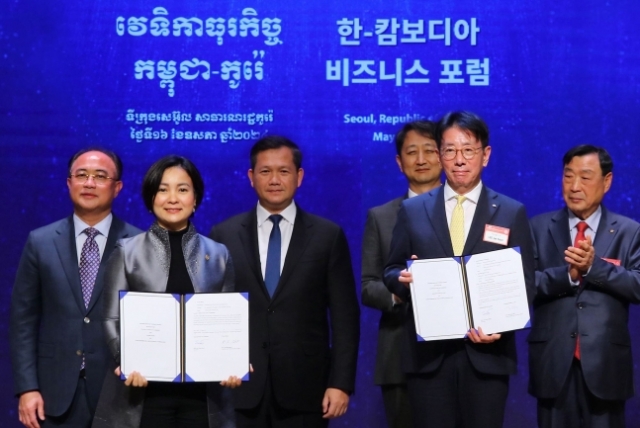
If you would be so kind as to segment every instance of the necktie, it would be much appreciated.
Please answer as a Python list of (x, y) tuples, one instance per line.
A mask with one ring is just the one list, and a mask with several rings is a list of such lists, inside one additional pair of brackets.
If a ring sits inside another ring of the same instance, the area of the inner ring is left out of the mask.
[[(90, 227), (82, 231), (88, 236), (82, 248), (81, 253), (79, 270), (81, 285), (81, 287), (85, 308), (87, 308), (91, 297), (100, 263), (100, 255), (99, 248), (95, 239), (96, 235), (100, 233), (97, 229)], [(85, 367), (85, 358), (83, 354), (81, 369), (82, 371)]]
[(270, 296), (273, 296), (278, 284), (280, 277), (281, 255), (281, 234), (279, 226), (279, 223), (282, 218), (282, 215), (272, 215), (268, 219), (273, 223), (273, 227), (269, 239), (266, 265), (265, 272), (265, 284)]
[(457, 203), (453, 211), (450, 226), (450, 233), (454, 256), (461, 256), (464, 248), (464, 212), (462, 206), (462, 204), (466, 197), (460, 195), (456, 195)]
[(100, 233), (96, 228), (88, 227), (83, 232), (88, 236), (82, 248), (79, 269), (82, 293), (84, 302), (86, 309), (90, 301), (100, 263), (100, 254), (98, 245), (94, 238)]
[[(581, 221), (576, 225), (577, 233), (574, 242), (574, 247), (579, 247), (579, 242), (586, 240), (585, 232), (588, 227), (587, 223)], [(580, 361), (581, 356), (580, 349), (580, 338), (579, 333), (576, 337), (576, 344), (574, 352), (574, 357)], [(582, 278), (580, 278), (580, 287), (582, 287)]]

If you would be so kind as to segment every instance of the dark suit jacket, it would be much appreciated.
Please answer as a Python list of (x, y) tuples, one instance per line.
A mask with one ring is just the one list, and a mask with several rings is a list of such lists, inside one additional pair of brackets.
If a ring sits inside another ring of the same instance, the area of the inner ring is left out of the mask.
[(273, 392), (278, 403), (285, 408), (301, 411), (319, 412), (326, 387), (332, 387), (354, 392), (359, 336), (359, 309), (347, 240), (341, 228), (332, 222), (306, 212), (298, 207), (292, 236), (279, 283), (272, 300), (269, 296), (262, 277), (258, 246), (256, 209), (237, 215), (213, 227), (210, 237), (226, 245), (234, 261), (236, 280), (236, 291), (249, 292), (250, 312), (250, 360), (255, 370), (249, 381), (234, 391), (236, 408), (245, 409), (257, 407), (264, 393), (267, 371), (270, 371)]
[[(530, 393), (539, 398), (556, 398), (565, 381), (572, 361), (577, 332), (580, 336), (581, 364), (587, 388), (597, 397), (607, 400), (622, 400), (630, 397), (634, 394), (630, 335), (628, 329), (629, 303), (640, 303), (640, 224), (630, 219), (610, 212), (602, 205), (602, 215), (594, 243), (596, 257), (588, 274), (584, 277), (582, 289), (572, 287), (569, 281), (567, 264), (564, 260), (564, 250), (572, 245), (570, 235), (567, 209), (540, 215), (533, 218), (531, 222), (535, 248), (537, 294), (534, 304), (533, 327), (528, 338), (530, 365)], [(620, 260), (620, 267), (608, 262), (601, 258)]]
[[(385, 283), (392, 292), (406, 301), (410, 300), (410, 290), (398, 281), (399, 272), (406, 268), (406, 261), (414, 255), (421, 259), (452, 257), (453, 251), (445, 211), (444, 186), (427, 193), (405, 201), (398, 215), (398, 220), (394, 229), (389, 259), (385, 272)], [(489, 224), (510, 229), (508, 247), (520, 246), (526, 283), (531, 299), (535, 291), (533, 253), (529, 224), (524, 206), (520, 203), (483, 186), (463, 252), (465, 255), (486, 252), (506, 248), (501, 245), (483, 241), (485, 225)], [(502, 338), (490, 344), (474, 344), (470, 342), (464, 342), (470, 360), (475, 369), (483, 373), (499, 375), (515, 374), (516, 370), (516, 356), (515, 337), (513, 332), (502, 333)], [(441, 365), (444, 355), (445, 341), (417, 342), (412, 308), (409, 307), (405, 322), (407, 337), (407, 347), (403, 355), (403, 366), (406, 373), (427, 373), (435, 371)]]
[(379, 325), (374, 382), (378, 385), (405, 384), (405, 379), (401, 364), (401, 353), (403, 333), (403, 313), (407, 305), (403, 304), (393, 305), (391, 292), (385, 286), (382, 278), (385, 264), (388, 258), (393, 228), (396, 222), (398, 212), (405, 197), (399, 197), (380, 206), (369, 209), (363, 237), (362, 252), (362, 272), (361, 291), (362, 303), (366, 306), (382, 311)]
[(73, 216), (64, 219), (35, 230), (30, 233), (20, 261), (12, 294), (10, 326), (10, 338), (12, 365), (16, 394), (38, 389), (42, 394), (47, 415), (60, 416), (68, 409), (76, 389), (83, 351), (85, 355), (86, 381), (89, 405), (95, 409), (110, 357), (102, 331), (102, 295), (105, 264), (118, 239), (137, 234), (141, 231), (114, 216), (89, 305), (85, 310), (81, 289), (74, 232)]

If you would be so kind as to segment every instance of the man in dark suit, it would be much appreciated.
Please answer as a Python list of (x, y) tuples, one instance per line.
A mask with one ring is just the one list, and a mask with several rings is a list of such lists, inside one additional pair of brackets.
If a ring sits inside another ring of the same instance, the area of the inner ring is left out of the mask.
[(231, 218), (212, 228), (211, 238), (226, 245), (234, 261), (237, 291), (249, 292), (250, 312), (250, 360), (255, 370), (250, 380), (234, 393), (238, 427), (326, 427), (329, 419), (346, 413), (350, 394), (354, 391), (359, 335), (359, 309), (347, 240), (341, 228), (329, 221), (304, 211), (293, 202), (293, 197), (303, 178), (300, 149), (293, 142), (281, 136), (267, 136), (258, 141), (251, 150), (251, 168), (247, 175), (259, 198), (257, 208)]
[[(385, 283), (393, 294), (405, 301), (410, 299), (409, 284), (412, 280), (411, 274), (405, 270), (407, 260), (413, 257), (424, 259), (439, 258), (480, 253), (510, 247), (520, 246), (526, 283), (532, 294), (535, 289), (531, 235), (525, 209), (522, 204), (487, 188), (481, 181), (482, 170), (488, 163), (491, 152), (486, 124), (477, 116), (468, 112), (456, 112), (445, 115), (437, 125), (436, 135), (441, 161), (447, 180), (444, 186), (403, 202), (393, 234), (389, 259), (385, 272)], [(403, 353), (403, 367), (406, 374), (414, 427), (502, 427), (510, 374), (516, 373), (516, 350), (513, 332), (488, 335), (483, 333), (482, 326), (473, 326), (464, 339), (417, 342), (412, 307), (405, 317), (406, 337)], [(502, 232), (503, 245), (485, 239), (485, 228), (490, 225), (499, 227)]]
[(601, 203), (612, 182), (613, 161), (605, 149), (589, 145), (580, 145), (571, 149), (564, 155), (562, 189), (566, 208), (534, 217), (531, 222), (535, 249), (537, 295), (534, 304), (533, 327), (528, 338), (530, 365), (530, 393), (538, 398), (538, 421), (540, 427), (624, 427), (624, 402), (634, 394), (630, 335), (628, 329), (629, 303), (640, 303), (640, 223), (608, 211)]
[(384, 267), (388, 257), (392, 233), (402, 201), (426, 192), (440, 185), (441, 167), (435, 137), (435, 124), (430, 121), (416, 121), (405, 124), (395, 137), (396, 155), (397, 164), (409, 183), (409, 189), (406, 195), (369, 210), (364, 232), (362, 250), (362, 276), (361, 287), (362, 304), (382, 311), (380, 319), (374, 379), (375, 383), (381, 386), (383, 399), (388, 426), (398, 428), (410, 428), (412, 424), (405, 378), (400, 364), (403, 316), (406, 309), (400, 298), (389, 291), (382, 281)]
[(28, 428), (56, 426), (84, 428), (90, 426), (106, 372), (109, 354), (103, 335), (102, 320), (102, 297), (104, 265), (118, 239), (137, 234), (140, 230), (121, 221), (111, 214), (112, 202), (122, 188), (122, 163), (115, 153), (100, 149), (87, 149), (76, 153), (69, 162), (67, 183), (74, 210), (72, 216), (35, 230), (30, 233), (20, 261), (12, 294), (10, 325), (10, 342), (15, 391), (19, 398), (19, 419)]

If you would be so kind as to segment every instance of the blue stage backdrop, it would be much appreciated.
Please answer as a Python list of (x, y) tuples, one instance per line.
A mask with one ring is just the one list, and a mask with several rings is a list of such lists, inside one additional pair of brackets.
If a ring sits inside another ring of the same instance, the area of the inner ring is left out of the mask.
[[(366, 210), (406, 192), (406, 185), (395, 164), (392, 136), (405, 121), (426, 117), (434, 120), (449, 110), (468, 109), (484, 117), (491, 130), (492, 157), (484, 176), (485, 184), (526, 204), (530, 216), (561, 207), (561, 155), (572, 145), (588, 142), (608, 147), (615, 161), (613, 188), (604, 200), (610, 209), (640, 220), (637, 138), (640, 131), (640, 39), (637, 24), (640, 2), (627, 0), (568, 2), (550, 1), (450, 0), (319, 0), (187, 1), (109, 0), (45, 2), (38, 0), (3, 0), (0, 4), (0, 136), (5, 207), (0, 212), (4, 230), (1, 235), (0, 374), (0, 426), (17, 426), (17, 403), (12, 394), (7, 332), (10, 294), (19, 257), (29, 231), (70, 214), (71, 208), (65, 183), (67, 158), (79, 148), (96, 144), (115, 149), (124, 159), (124, 188), (113, 208), (120, 217), (144, 229), (153, 219), (144, 209), (140, 194), (141, 177), (153, 161), (174, 152), (192, 158), (204, 174), (207, 188), (204, 202), (194, 221), (203, 234), (215, 223), (254, 206), (257, 199), (246, 178), (249, 148), (256, 139), (268, 133), (282, 133), (300, 144), (304, 154), (305, 179), (296, 200), (302, 207), (343, 225), (349, 240), (355, 272), (359, 278), (361, 241)], [(357, 389), (347, 415), (331, 423), (333, 427), (381, 427), (385, 424), (379, 389), (372, 384), (379, 313), (363, 307)], [(519, 373), (512, 379), (505, 427), (535, 427), (535, 402), (527, 393), (527, 351), (524, 331), (519, 334)], [(636, 397), (627, 404), (628, 426), (640, 426), (640, 399)], [(640, 331), (639, 310), (633, 307), (630, 330)], [(633, 354), (640, 360), (640, 340), (634, 337)]]

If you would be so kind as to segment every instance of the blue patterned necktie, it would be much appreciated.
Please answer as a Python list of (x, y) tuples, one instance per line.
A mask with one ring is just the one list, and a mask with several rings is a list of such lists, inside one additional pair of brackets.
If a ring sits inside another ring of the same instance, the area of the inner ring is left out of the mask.
[(82, 231), (88, 236), (82, 248), (79, 269), (82, 293), (85, 307), (86, 309), (90, 301), (99, 267), (100, 263), (100, 254), (98, 245), (94, 238), (100, 233), (97, 229), (90, 227)]
[(269, 239), (265, 272), (265, 284), (270, 296), (273, 296), (278, 284), (280, 277), (281, 255), (281, 232), (279, 226), (279, 222), (284, 218), (280, 215), (270, 215), (269, 220), (273, 223), (273, 227)]

